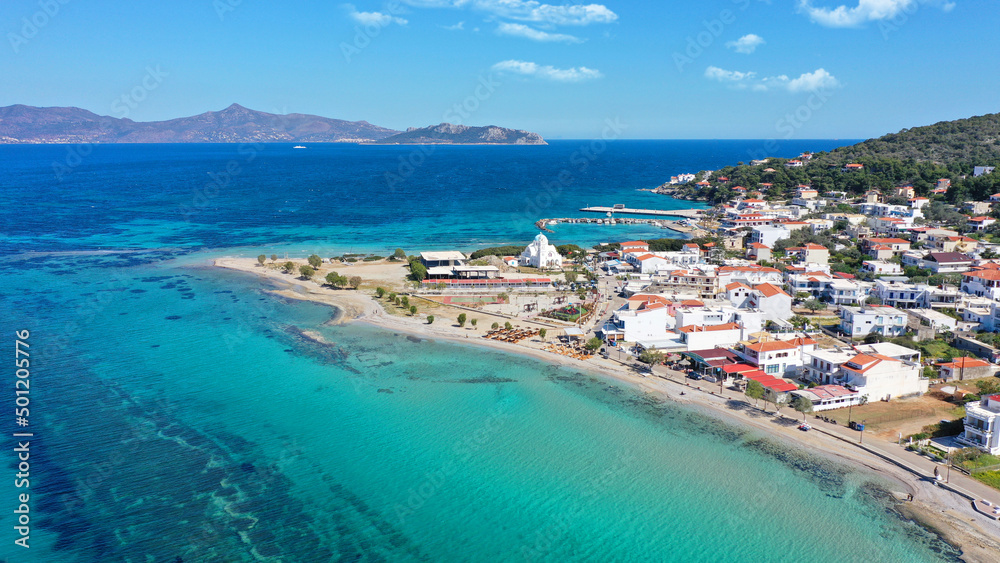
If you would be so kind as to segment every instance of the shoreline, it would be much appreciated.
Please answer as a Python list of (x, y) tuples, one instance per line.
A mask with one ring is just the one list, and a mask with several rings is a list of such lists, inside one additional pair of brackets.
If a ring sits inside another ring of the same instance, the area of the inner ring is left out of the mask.
[[(764, 434), (768, 439), (792, 442), (805, 452), (842, 463), (853, 469), (872, 474), (892, 485), (887, 489), (897, 500), (912, 493), (913, 501), (896, 503), (895, 508), (902, 517), (912, 520), (961, 550), (964, 561), (993, 561), (1000, 552), (1000, 526), (974, 511), (971, 502), (927, 479), (926, 472), (914, 467), (907, 469), (849, 442), (815, 423), (813, 432), (801, 432), (795, 424), (776, 424), (775, 420), (798, 420), (794, 415), (777, 417), (751, 406), (736, 410), (725, 405), (734, 398), (669, 378), (672, 372), (661, 366), (643, 376), (624, 364), (596, 357), (585, 362), (568, 358), (528, 345), (512, 344), (481, 338), (485, 325), (475, 329), (452, 326), (446, 316), (437, 317), (443, 322), (428, 325), (422, 318), (389, 314), (374, 297), (361, 291), (332, 289), (257, 265), (256, 260), (245, 258), (217, 258), (213, 266), (255, 275), (275, 283), (279, 288), (267, 292), (288, 298), (315, 302), (333, 307), (336, 311), (329, 324), (359, 322), (387, 330), (430, 339), (440, 339), (516, 354), (555, 365), (572, 367), (599, 377), (608, 377), (649, 395), (693, 408), (700, 413), (737, 426), (751, 428)], [(994, 491), (993, 500), (1000, 500), (1000, 491)], [(522, 325), (532, 325), (530, 321), (518, 319)], [(481, 313), (478, 317), (491, 317), (490, 313)]]

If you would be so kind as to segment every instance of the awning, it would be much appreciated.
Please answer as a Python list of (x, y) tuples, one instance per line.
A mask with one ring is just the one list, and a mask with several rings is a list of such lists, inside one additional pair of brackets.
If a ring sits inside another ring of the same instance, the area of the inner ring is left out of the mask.
[(724, 373), (729, 374), (750, 372), (758, 369), (756, 367), (745, 364), (739, 363), (740, 364), (729, 365), (725, 365), (723, 368)]

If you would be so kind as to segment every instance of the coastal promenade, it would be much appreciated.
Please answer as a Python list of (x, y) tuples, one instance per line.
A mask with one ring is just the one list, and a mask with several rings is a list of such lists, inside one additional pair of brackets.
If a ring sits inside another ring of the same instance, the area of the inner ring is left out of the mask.
[(688, 209), (666, 210), (626, 208), (620, 208), (601, 206), (581, 207), (580, 211), (585, 212), (606, 213), (640, 215), (667, 216), (691, 218), (694, 219), (702, 217), (705, 210), (697, 209)]

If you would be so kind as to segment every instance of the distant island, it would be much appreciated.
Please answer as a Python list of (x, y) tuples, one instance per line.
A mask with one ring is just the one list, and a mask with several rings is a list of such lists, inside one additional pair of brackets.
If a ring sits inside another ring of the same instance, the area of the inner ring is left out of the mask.
[(275, 114), (248, 109), (238, 104), (233, 104), (223, 110), (163, 121), (139, 122), (130, 119), (99, 115), (77, 107), (39, 107), (15, 105), (0, 108), (0, 144), (117, 143), (245, 143), (268, 142), (319, 143), (450, 144), (546, 144), (538, 134), (492, 126), (478, 127), (445, 124), (403, 132), (374, 125), (366, 121), (349, 121), (304, 114)]
[(410, 128), (405, 132), (401, 133), (376, 141), (375, 144), (506, 144), (529, 145), (547, 145), (544, 140), (539, 134), (521, 130), (516, 130), (493, 126), (475, 127), (445, 123), (439, 125), (420, 128)]

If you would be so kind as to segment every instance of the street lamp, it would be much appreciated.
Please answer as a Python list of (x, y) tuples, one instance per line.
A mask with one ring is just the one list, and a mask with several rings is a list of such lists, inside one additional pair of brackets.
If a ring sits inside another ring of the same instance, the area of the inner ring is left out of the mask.
[(863, 443), (863, 433), (865, 428), (866, 420), (863, 420), (862, 423), (860, 432), (859, 437), (859, 443)]

